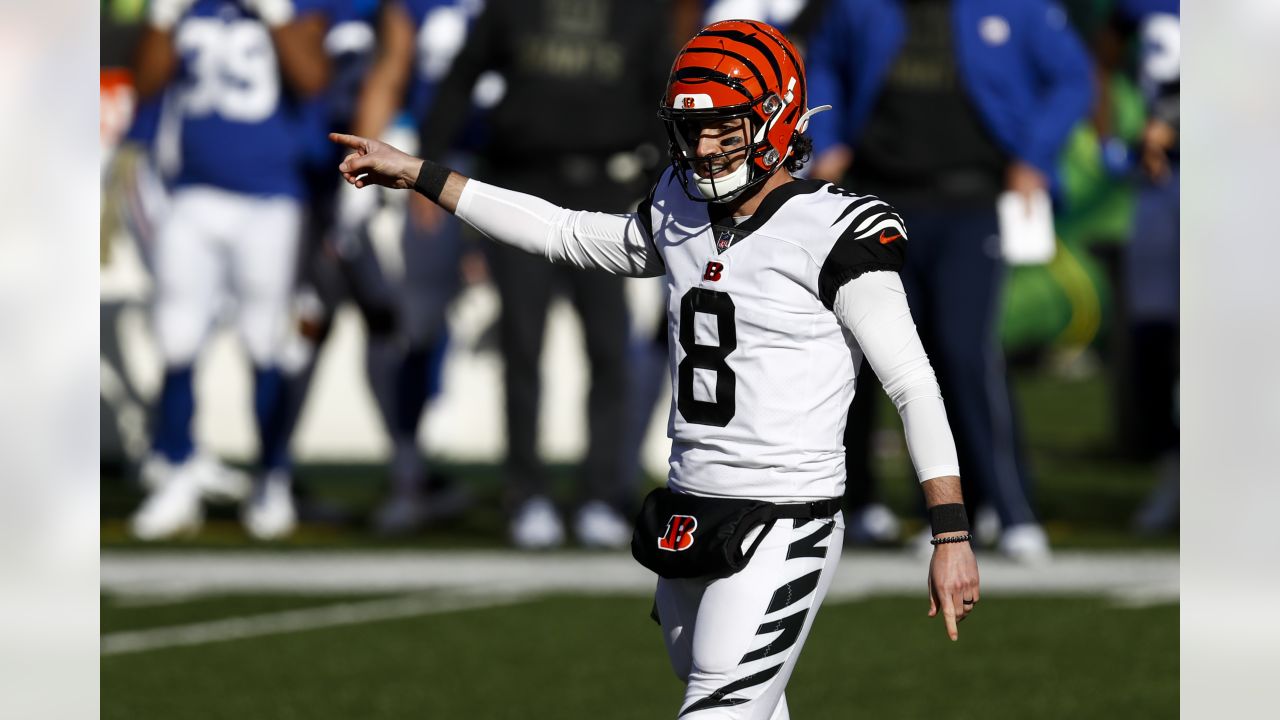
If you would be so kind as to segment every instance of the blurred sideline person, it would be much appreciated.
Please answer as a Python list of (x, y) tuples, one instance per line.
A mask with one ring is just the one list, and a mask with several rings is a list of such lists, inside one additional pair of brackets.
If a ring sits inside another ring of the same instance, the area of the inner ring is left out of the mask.
[[(392, 296), (365, 237), (343, 232), (347, 211), (335, 201), (340, 187), (324, 169), (333, 159), (332, 149), (314, 141), (332, 131), (348, 131), (360, 85), (371, 61), (375, 39), (373, 24), (378, 0), (329, 0), (330, 24), (324, 39), (324, 50), (331, 68), (331, 79), (324, 92), (307, 105), (307, 120), (315, 125), (315, 132), (308, 132), (305, 177), (307, 195), (288, 338), (282, 354), (283, 386), (283, 435), (292, 440), (311, 388), (318, 356), (331, 331), (334, 315), (342, 301), (352, 299), (366, 322), (366, 374), (378, 406), (382, 408), (382, 395), (395, 390), (383, 379), (393, 374)], [(295, 477), (293, 490), (299, 501), (297, 513), (302, 521), (337, 522), (344, 515), (307, 497), (305, 477)]]
[(789, 718), (784, 690), (840, 557), (844, 532), (839, 503), (845, 480), (840, 440), (860, 357), (868, 356), (900, 411), (937, 536), (928, 576), (931, 615), (943, 614), (949, 638), (980, 599), (976, 566), (963, 507), (957, 459), (939, 388), (915, 330), (900, 279), (907, 229), (888, 204), (827, 183), (793, 178), (809, 151), (805, 128), (811, 115), (802, 66), (793, 47), (774, 28), (752, 21), (729, 21), (705, 28), (678, 53), (660, 109), (671, 140), (671, 165), (636, 212), (619, 214), (567, 210), (539, 198), (479, 182), (369, 138), (332, 136), (353, 151), (339, 167), (351, 184), (413, 188), (496, 241), (553, 262), (638, 277), (662, 277), (669, 290), (672, 453), (668, 485), (647, 497), (631, 547), (638, 560), (660, 573), (654, 604), (673, 668), (686, 685), (679, 716), (773, 720)]
[[(481, 175), (507, 187), (541, 193), (554, 201), (609, 212), (621, 212), (644, 195), (645, 187), (637, 147), (657, 139), (647, 120), (653, 98), (661, 92), (665, 69), (655, 61), (654, 43), (666, 38), (667, 3), (612, 0), (489, 0), (475, 22), (465, 44), (439, 88), (422, 126), (423, 155), (440, 158), (456, 141), (467, 118), (468, 101), (479, 76), (490, 70), (502, 74), (507, 92), (492, 110)], [(510, 538), (518, 548), (539, 549), (562, 545), (565, 532), (537, 446), (541, 389), (540, 370), (546, 315), (553, 291), (565, 289), (581, 320), (591, 374), (587, 416), (589, 432), (585, 455), (577, 473), (578, 497), (573, 529), (579, 542), (587, 547), (621, 547), (629, 540), (631, 528), (619, 510), (631, 507), (633, 489), (622, 485), (619, 474), (625, 453), (628, 319), (622, 279), (594, 270), (553, 267), (510, 247), (488, 247), (489, 265), (502, 302), (499, 324), (506, 395), (507, 454), (503, 469), (511, 515)]]
[[(375, 526), (382, 534), (401, 534), (412, 531), (428, 520), (457, 513), (467, 504), (464, 493), (427, 468), (417, 444), (419, 429), (447, 338), (446, 310), (460, 286), (459, 269), (464, 243), (457, 221), (422, 198), (410, 198), (402, 235), (403, 276), (396, 285), (396, 312), (399, 347), (395, 400), (387, 409), (388, 429), (393, 445), (390, 493), (375, 517)], [(439, 84), (465, 41), (479, 4), (473, 0), (389, 0), (383, 3), (379, 18), (379, 44), (375, 63), (361, 91), (353, 126), (356, 134), (379, 138), (403, 108), (416, 121), (423, 117), (434, 101)], [(361, 197), (348, 186), (346, 194), (358, 205)], [(472, 106), (470, 93), (460, 102), (469, 112)], [(450, 156), (454, 162), (465, 162), (456, 153)]]
[[(1137, 73), (1148, 116), (1133, 163), (1137, 165), (1138, 192), (1131, 238), (1125, 249), (1125, 301), (1131, 352), (1124, 377), (1126, 392), (1131, 394), (1137, 422), (1137, 451), (1143, 458), (1158, 460), (1158, 484), (1134, 516), (1134, 529), (1143, 534), (1167, 532), (1178, 526), (1180, 505), (1178, 409), (1180, 153), (1180, 16), (1178, 0), (1119, 0), (1097, 43), (1099, 60), (1106, 76), (1123, 67), (1123, 50), (1136, 38), (1138, 46)], [(1101, 101), (1109, 106), (1109, 85), (1104, 83)], [(1099, 128), (1101, 137), (1109, 136), (1108, 128)]]
[(303, 103), (325, 89), (330, 73), (321, 43), (328, 23), (321, 0), (158, 0), (151, 4), (138, 55), (135, 86), (142, 101), (171, 89), (180, 115), (179, 160), (170, 208), (157, 234), (154, 261), (156, 281), (155, 330), (166, 366), (152, 445), (172, 469), (131, 518), (131, 531), (141, 539), (159, 539), (198, 528), (203, 516), (191, 424), (195, 414), (194, 363), (207, 337), (225, 289), (236, 297), (238, 331), (253, 365), (255, 413), (261, 452), (261, 471), (242, 513), (247, 532), (264, 540), (290, 533), (296, 521), (290, 495), (290, 460), (283, 430), (280, 353), (286, 330), (305, 196)]
[[(1000, 254), (996, 200), (1007, 189), (1028, 197), (1051, 188), (1060, 152), (1071, 129), (1089, 111), (1092, 93), (1089, 60), (1061, 8), (1045, 0), (833, 0), (809, 46), (813, 91), (831, 99), (839, 112), (815, 124), (816, 177), (844, 181), (851, 187), (891, 200), (911, 223), (913, 254), (901, 275), (926, 349), (934, 361), (954, 425), (969, 501), (994, 506), (1000, 524), (999, 548), (1008, 556), (1033, 563), (1049, 559), (1049, 545), (1032, 502), (1031, 483), (998, 333), (1006, 266)], [(857, 393), (851, 411), (850, 432), (871, 433), (870, 393)], [(861, 374), (860, 384), (870, 383), (870, 373)]]
[[(365, 323), (367, 339), (365, 362), (370, 387), (392, 446), (388, 495), (371, 520), (376, 533), (399, 536), (418, 530), (426, 521), (453, 516), (465, 509), (468, 495), (440, 475), (428, 475), (416, 443), (424, 407), (442, 361), (445, 337), (444, 310), (456, 286), (458, 238), (454, 222), (440, 228), (438, 211), (424, 222), (422, 212), (409, 212), (403, 237), (404, 281), (398, 282), (387, 276), (370, 241), (369, 224), (379, 205), (376, 195), (358, 194), (332, 176), (335, 147), (327, 141), (320, 160), (309, 175), (312, 195), (298, 301), (298, 334), (289, 357), (293, 366), (286, 386), (288, 427), (292, 433), (305, 403), (320, 348), (328, 338), (338, 306), (348, 298), (356, 304)], [(467, 2), (432, 0), (342, 1), (325, 44), (335, 71), (321, 111), (328, 130), (361, 132), (379, 137), (408, 100), (410, 106), (422, 105), (464, 39), (468, 20)], [(434, 77), (423, 74), (425, 68), (436, 68)]]

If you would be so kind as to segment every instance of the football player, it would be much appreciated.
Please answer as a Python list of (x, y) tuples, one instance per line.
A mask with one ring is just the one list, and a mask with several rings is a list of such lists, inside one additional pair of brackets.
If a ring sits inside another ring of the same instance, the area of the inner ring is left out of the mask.
[(195, 414), (193, 367), (227, 288), (236, 295), (238, 331), (254, 367), (254, 407), (260, 439), (262, 472), (242, 515), (247, 529), (256, 538), (274, 538), (288, 533), (294, 526), (287, 437), (282, 431), (279, 355), (286, 326), (302, 217), (304, 136), (302, 103), (320, 93), (328, 83), (329, 67), (321, 45), (327, 25), (326, 0), (155, 0), (149, 7), (148, 26), (140, 40), (135, 87), (142, 101), (171, 89), (180, 114), (180, 166), (174, 179), (170, 209), (157, 233), (154, 266), (156, 280), (155, 329), (165, 365), (153, 446), (173, 470), (151, 493), (130, 521), (133, 534), (151, 540), (195, 529), (201, 520), (199, 465), (193, 462), (192, 420)]
[[(473, 180), (374, 140), (352, 136), (333, 136), (353, 151), (339, 166), (345, 180), (358, 187), (375, 184), (418, 191), (492, 238), (558, 262), (630, 276), (662, 276), (669, 290), (668, 316), (673, 397), (668, 428), (672, 443), (667, 494), (707, 506), (743, 499), (762, 501), (777, 520), (756, 526), (731, 553), (748, 560), (735, 572), (697, 577), (659, 577), (655, 604), (673, 667), (686, 686), (680, 717), (769, 719), (789, 717), (783, 691), (842, 552), (843, 520), (838, 508), (845, 480), (842, 432), (859, 362), (865, 354), (901, 414), (912, 458), (932, 515), (935, 548), (928, 574), (930, 617), (942, 613), (949, 637), (980, 600), (977, 568), (963, 511), (956, 451), (935, 376), (920, 343), (897, 271), (903, 264), (907, 231), (897, 212), (879, 199), (795, 176), (811, 148), (803, 133), (814, 110), (809, 109), (803, 67), (793, 47), (774, 28), (752, 20), (711, 24), (685, 45), (676, 58), (659, 112), (671, 141), (672, 165), (635, 213), (621, 215), (575, 211)], [(673, 553), (717, 541), (709, 529), (672, 516), (666, 533), (641, 526), (632, 547), (651, 545)]]

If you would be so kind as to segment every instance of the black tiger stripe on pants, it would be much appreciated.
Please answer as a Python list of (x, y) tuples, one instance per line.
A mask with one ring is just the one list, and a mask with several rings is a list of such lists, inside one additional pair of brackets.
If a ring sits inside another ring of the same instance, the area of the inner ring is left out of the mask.
[[(719, 579), (658, 579), (656, 605), (673, 669), (687, 687), (678, 717), (693, 720), (784, 720), (789, 717), (784, 692), (818, 608), (829, 588), (842, 551), (844, 523), (842, 514), (828, 520), (779, 520), (766, 536), (745, 569), (730, 577)], [(750, 534), (743, 545), (755, 540)]]

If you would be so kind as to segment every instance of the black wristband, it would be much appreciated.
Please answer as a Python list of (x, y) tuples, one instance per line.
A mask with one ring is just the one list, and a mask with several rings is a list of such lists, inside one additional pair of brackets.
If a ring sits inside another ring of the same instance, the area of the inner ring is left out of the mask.
[(414, 184), (414, 190), (418, 192), (434, 202), (438, 202), (447, 180), (452, 171), (446, 167), (435, 163), (430, 160), (424, 160)]
[(970, 528), (965, 507), (962, 503), (950, 503), (933, 506), (929, 510), (929, 516), (933, 535), (949, 532), (968, 532)]
[(971, 534), (965, 534), (965, 535), (931, 539), (930, 542), (934, 546), (942, 544), (948, 544), (964, 542), (969, 542), (973, 539)]

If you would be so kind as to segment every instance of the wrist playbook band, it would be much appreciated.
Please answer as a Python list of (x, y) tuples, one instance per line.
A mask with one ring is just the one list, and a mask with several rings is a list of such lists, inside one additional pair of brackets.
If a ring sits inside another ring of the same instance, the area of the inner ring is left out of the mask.
[(428, 160), (424, 160), (414, 184), (414, 190), (418, 192), (434, 202), (438, 202), (447, 180), (452, 171), (448, 168)]
[(965, 508), (962, 503), (948, 503), (934, 506), (928, 509), (931, 528), (934, 535), (949, 532), (968, 532), (970, 527)]

